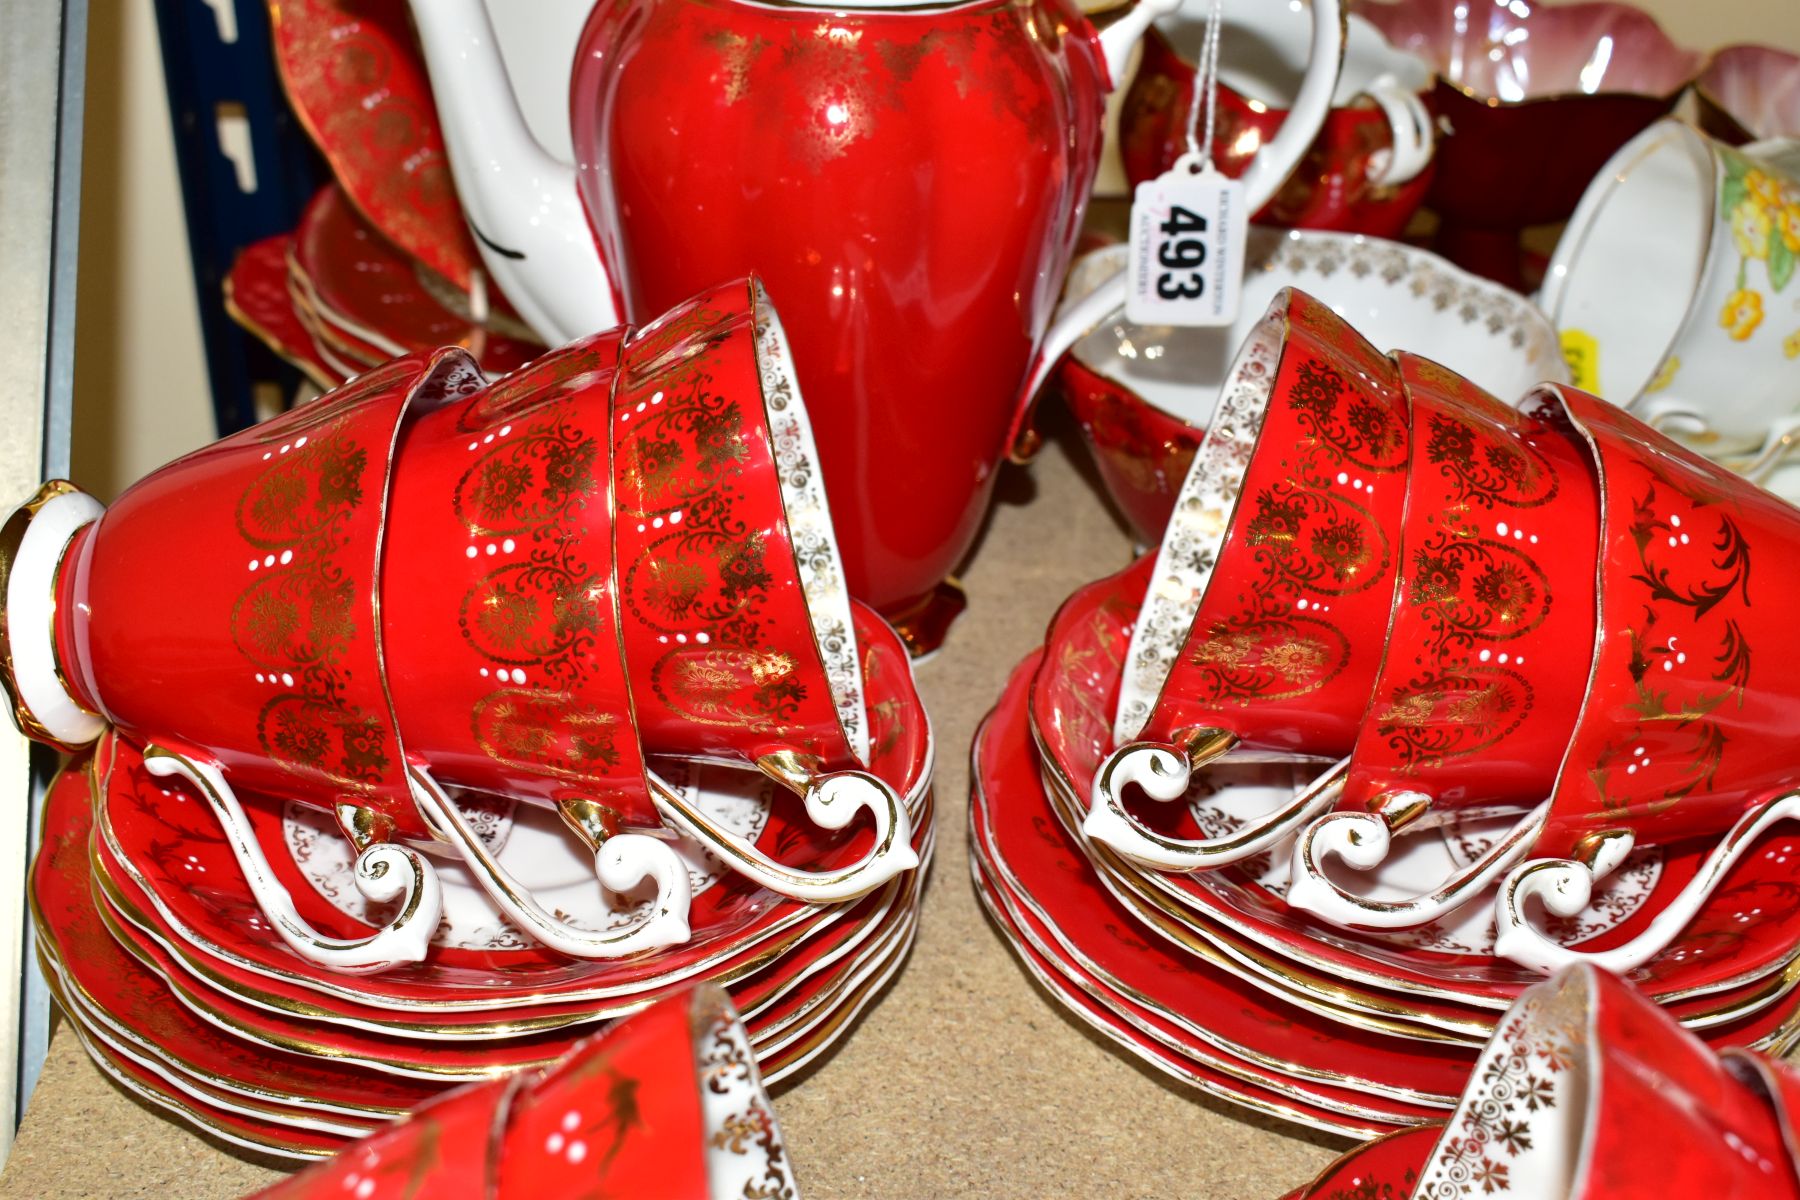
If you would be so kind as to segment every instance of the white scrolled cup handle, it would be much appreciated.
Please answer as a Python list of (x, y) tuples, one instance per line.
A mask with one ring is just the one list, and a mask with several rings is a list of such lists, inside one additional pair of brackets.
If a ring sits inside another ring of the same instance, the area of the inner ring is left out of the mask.
[(1414, 927), (1435, 921), (1475, 899), (1497, 878), (1526, 855), (1550, 809), (1547, 801), (1522, 820), (1472, 863), (1453, 874), (1428, 893), (1400, 900), (1378, 900), (1350, 893), (1325, 875), (1325, 864), (1334, 856), (1358, 872), (1372, 870), (1386, 860), (1392, 848), (1392, 835), (1387, 821), (1377, 813), (1337, 812), (1318, 819), (1301, 834), (1293, 846), (1287, 904), (1338, 926), (1389, 929)]
[(1674, 396), (1652, 394), (1642, 395), (1629, 404), (1628, 409), (1633, 415), (1658, 431), (1685, 437), (1703, 436), (1714, 432), (1705, 415), (1689, 402)]
[(1381, 109), (1389, 123), (1392, 140), (1391, 156), (1378, 173), (1371, 176), (1370, 182), (1382, 186), (1399, 185), (1415, 178), (1430, 164), (1435, 148), (1435, 130), (1430, 112), (1417, 94), (1389, 73), (1373, 81), (1364, 93)]
[(274, 874), (240, 802), (217, 764), (153, 743), (145, 748), (142, 762), (152, 776), (185, 778), (199, 790), (221, 825), (256, 902), (278, 935), (302, 960), (342, 974), (372, 974), (400, 964), (423, 961), (442, 914), (442, 893), (434, 868), (418, 852), (384, 840), (360, 848), (353, 875), (359, 892), (373, 903), (401, 901), (398, 913), (375, 933), (365, 938), (341, 939), (323, 935), (301, 917), (287, 889)]
[(1196, 754), (1171, 744), (1134, 742), (1114, 750), (1096, 774), (1082, 833), (1136, 862), (1158, 870), (1185, 872), (1226, 866), (1262, 852), (1293, 835), (1298, 826), (1330, 806), (1341, 792), (1348, 768), (1348, 759), (1334, 764), (1288, 802), (1229, 833), (1206, 839), (1170, 838), (1149, 828), (1126, 810), (1121, 800), (1126, 786), (1134, 784), (1155, 801), (1166, 802), (1181, 799), (1190, 785), (1195, 770), (1224, 753)]
[[(1331, 108), (1341, 68), (1347, 32), (1347, 15), (1340, 0), (1309, 0), (1311, 35), (1307, 70), (1286, 118), (1273, 138), (1258, 150), (1241, 176), (1247, 211), (1253, 214), (1263, 208), (1292, 174), (1320, 132)], [(1118, 276), (1100, 283), (1079, 305), (1066, 305), (1043, 335), (1015, 404), (1015, 411), (1004, 446), (1009, 457), (1016, 462), (1029, 461), (1037, 447), (1031, 424), (1039, 392), (1061, 357), (1079, 339), (1124, 306), (1126, 288), (1123, 259)], [(1135, 24), (1148, 7), (1142, 4), (1101, 34), (1104, 47), (1108, 35), (1127, 22), (1135, 22), (1129, 39), (1134, 43), (1161, 8), (1139, 25)]]
[(649, 877), (658, 889), (647, 916), (633, 925), (615, 932), (594, 932), (568, 924), (547, 911), (497, 859), (425, 768), (415, 766), (408, 771), (415, 803), (435, 832), (459, 852), (479, 887), (525, 935), (562, 954), (581, 959), (610, 959), (684, 943), (690, 937), (689, 913), (691, 886), (686, 866), (668, 843), (650, 835), (623, 833), (608, 837), (595, 848), (595, 872), (602, 886), (616, 892), (628, 891)]
[[(1700, 446), (1701, 452), (1724, 463), (1737, 473), (1758, 484), (1764, 484), (1771, 473), (1790, 457), (1800, 439), (1800, 412), (1773, 419), (1764, 431), (1759, 442), (1740, 456), (1727, 456), (1718, 445)], [(1689, 402), (1673, 396), (1655, 394), (1638, 398), (1627, 410), (1658, 431), (1683, 440), (1717, 438), (1718, 432), (1705, 414)]]
[(845, 829), (860, 811), (868, 810), (875, 826), (875, 844), (861, 859), (841, 869), (819, 872), (796, 869), (773, 859), (690, 802), (681, 792), (652, 775), (652, 800), (665, 820), (706, 847), (740, 875), (779, 894), (810, 903), (827, 904), (857, 899), (920, 863), (911, 841), (911, 820), (904, 802), (894, 788), (874, 775), (860, 771), (813, 772), (795, 769), (791, 759), (772, 754), (756, 764), (769, 776), (800, 793), (808, 817), (823, 829)]
[(1600, 842), (1601, 853), (1586, 861), (1574, 859), (1543, 859), (1526, 862), (1508, 875), (1495, 899), (1496, 955), (1547, 974), (1573, 963), (1586, 963), (1621, 974), (1642, 965), (1664, 950), (1693, 919), (1740, 857), (1763, 832), (1780, 821), (1800, 818), (1800, 793), (1789, 793), (1743, 814), (1676, 897), (1660, 910), (1641, 934), (1624, 944), (1604, 951), (1585, 952), (1556, 942), (1532, 923), (1526, 911), (1530, 900), (1536, 898), (1552, 916), (1572, 917), (1587, 909), (1594, 883), (1618, 867), (1636, 841), (1629, 832), (1620, 831)]

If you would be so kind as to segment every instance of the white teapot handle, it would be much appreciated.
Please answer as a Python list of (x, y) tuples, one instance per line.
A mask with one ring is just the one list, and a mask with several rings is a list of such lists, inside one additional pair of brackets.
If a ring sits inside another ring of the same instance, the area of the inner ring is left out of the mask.
[(1138, 43), (1157, 18), (1174, 13), (1180, 8), (1182, 0), (1136, 0), (1129, 10), (1098, 33), (1098, 39), (1106, 67), (1111, 90), (1117, 91), (1123, 87), (1131, 56)]

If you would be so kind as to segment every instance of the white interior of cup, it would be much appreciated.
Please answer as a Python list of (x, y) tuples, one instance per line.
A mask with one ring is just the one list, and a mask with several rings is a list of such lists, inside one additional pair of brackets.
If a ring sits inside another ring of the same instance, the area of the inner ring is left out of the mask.
[[(1310, 62), (1311, 25), (1308, 11), (1302, 4), (1239, 0), (1225, 5), (1222, 17), (1219, 66), (1220, 81), (1243, 97), (1281, 110), (1294, 103)], [(1342, 65), (1332, 100), (1334, 107), (1350, 104), (1380, 76), (1392, 73), (1402, 85), (1420, 92), (1432, 85), (1432, 69), (1416, 56), (1394, 48), (1368, 20), (1354, 14), (1349, 17)], [(1157, 25), (1187, 64), (1197, 64), (1211, 10), (1211, 0), (1188, 0), (1173, 14), (1158, 20)]]
[(1656, 379), (1667, 355), (1681, 334), (1702, 281), (1715, 218), (1715, 167), (1704, 137), (1678, 122), (1662, 122), (1621, 148), (1591, 184), (1558, 244), (1546, 278), (1542, 297), (1558, 330), (1583, 333), (1594, 339), (1599, 395), (1619, 405), (1628, 404)]
[[(1203, 429), (1208, 423), (1238, 347), (1281, 287), (1294, 286), (1321, 300), (1379, 349), (1421, 352), (1497, 396), (1511, 401), (1542, 380), (1565, 382), (1569, 377), (1553, 327), (1543, 313), (1521, 295), (1462, 271), (1429, 252), (1385, 240), (1346, 234), (1255, 228), (1248, 241), (1242, 303), (1237, 321), (1223, 329), (1133, 325), (1120, 312), (1077, 343), (1071, 353), (1086, 367), (1125, 386), (1153, 406), (1186, 423)], [(1094, 287), (1090, 278), (1124, 266), (1125, 247), (1107, 247), (1083, 258), (1070, 275), (1070, 296)]]
[[(1586, 971), (1569, 971), (1526, 992), (1504, 1018), (1479, 1059), (1455, 1111), (1422, 1171), (1414, 1194), (1421, 1196), (1485, 1194), (1484, 1180), (1492, 1180), (1495, 1192), (1544, 1200), (1571, 1196), (1593, 1118), (1591, 1101), (1598, 1100), (1597, 1066), (1589, 1052), (1593, 1037), (1590, 977)], [(1495, 1171), (1504, 1170), (1504, 1187)]]
[(846, 581), (820, 471), (819, 457), (796, 375), (789, 344), (776, 311), (760, 281), (753, 281), (757, 361), (762, 392), (790, 535), (814, 637), (843, 730), (856, 756), (866, 762), (869, 754), (868, 726), (859, 656)]
[(1242, 341), (1226, 379), (1221, 398), (1183, 485), (1159, 550), (1146, 597), (1133, 631), (1126, 660), (1114, 730), (1118, 744), (1135, 738), (1149, 716), (1205, 594), (1233, 514), (1272, 392), (1287, 325), (1287, 295), (1278, 294)]

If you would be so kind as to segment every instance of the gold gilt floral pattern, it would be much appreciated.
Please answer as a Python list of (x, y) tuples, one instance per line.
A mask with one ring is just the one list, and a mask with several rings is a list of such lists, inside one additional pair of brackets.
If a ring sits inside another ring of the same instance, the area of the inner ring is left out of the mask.
[[(901, 22), (809, 8), (766, 7), (763, 12), (734, 14), (736, 31), (719, 28), (719, 16), (706, 5), (672, 6), (677, 29), (648, 34), (706, 48), (714, 58), (708, 73), (726, 107), (748, 106), (787, 131), (787, 151), (792, 160), (816, 172), (871, 137), (889, 114), (906, 112), (911, 94), (926, 77), (945, 78), (957, 98), (986, 105), (1031, 129), (1051, 119), (1045, 100), (1017, 82), (1041, 72), (1039, 43), (1055, 49), (1062, 29), (1040, 3), (973, 6), (928, 21)], [(803, 81), (802, 120), (793, 120), (795, 80)]]
[(1497, 288), (1404, 244), (1379, 238), (1347, 237), (1294, 236), (1271, 231), (1267, 234), (1253, 233), (1249, 255), (1251, 271), (1272, 272), (1285, 279), (1299, 279), (1301, 287), (1309, 274), (1326, 280), (1340, 274), (1361, 280), (1374, 280), (1428, 302), (1435, 311), (1454, 315), (1460, 324), (1479, 328), (1536, 361), (1552, 365), (1560, 360), (1558, 345), (1541, 312), (1527, 299), (1509, 290)]
[(1280, 360), (1284, 322), (1266, 317), (1252, 332), (1239, 352), (1238, 368), (1229, 380), (1183, 483), (1159, 551), (1152, 580), (1132, 636), (1114, 725), (1115, 739), (1124, 743), (1140, 733), (1183, 645), (1217, 558), (1264, 420), (1271, 378)]
[[(809, 741), (803, 749), (834, 761), (867, 753), (867, 722), (850, 611), (812, 448), (779, 326), (759, 296), (757, 316), (698, 305), (650, 328), (627, 349), (627, 376), (614, 409), (621, 599), (627, 613), (627, 653), (648, 663), (649, 688), (663, 705), (689, 723)], [(814, 683), (814, 663), (824, 665), (824, 687)], [(766, 488), (771, 466), (779, 489)]]
[(706, 1150), (709, 1181), (715, 1196), (737, 1195), (744, 1200), (795, 1200), (799, 1193), (773, 1111), (763, 1090), (754, 1055), (743, 1028), (723, 993), (709, 988), (696, 996), (692, 1016), (696, 1028), (697, 1062), (703, 1107), (711, 1133)]
[[(1460, 1200), (1475, 1196), (1545, 1195), (1554, 1167), (1541, 1159), (1552, 1156), (1547, 1144), (1556, 1134), (1541, 1128), (1547, 1121), (1559, 1125), (1571, 1119), (1558, 1111), (1582, 1101), (1570, 1075), (1585, 1054), (1589, 1038), (1587, 987), (1579, 975), (1533, 989), (1506, 1016), (1482, 1056), (1454, 1116), (1422, 1172), (1415, 1200)], [(1543, 1157), (1523, 1169), (1535, 1150)]]
[(457, 628), (495, 685), (474, 704), (470, 719), (476, 742), (493, 760), (531, 772), (600, 787), (615, 772), (628, 777), (621, 786), (640, 792), (636, 748), (625, 754), (620, 739), (633, 737), (621, 706), (610, 702), (617, 674), (607, 495), (609, 467), (603, 421), (618, 348), (617, 338), (602, 336), (558, 351), (473, 398), (457, 415), (457, 427), (469, 437), (473, 460), (458, 480), (451, 507), (473, 546), (497, 540), (507, 548), (506, 561), (483, 574), (464, 593)]
[(1242, 543), (1256, 565), (1247, 580), (1207, 591), (1189, 641), (1186, 662), (1200, 670), (1182, 675), (1184, 693), (1201, 704), (1239, 704), (1304, 695), (1340, 674), (1349, 658), (1349, 643), (1335, 623), (1294, 603), (1301, 596), (1337, 597), (1377, 586), (1388, 574), (1393, 550), (1369, 508), (1338, 481), (1348, 466), (1361, 476), (1390, 471), (1405, 452), (1405, 428), (1393, 414), (1351, 391), (1342, 374), (1325, 360), (1297, 359), (1285, 398), (1286, 416), (1299, 436), (1290, 442), (1286, 422), (1271, 446), (1297, 445), (1298, 453), (1284, 455), (1267, 482), (1248, 498)]
[(478, 255), (463, 220), (425, 71), (414, 42), (405, 0), (286, 0), (270, 6), (276, 62), (295, 111), (356, 205), (395, 244), (464, 291)]
[(808, 415), (798, 393), (793, 366), (779, 318), (760, 284), (755, 284), (756, 334), (760, 377), (783, 498), (783, 505), (801, 585), (839, 720), (859, 758), (868, 760), (870, 735), (863, 696), (865, 681), (857, 670), (858, 648), (851, 617), (850, 599), (819, 469)]
[(1790, 520), (1787, 508), (1701, 460), (1662, 449), (1667, 443), (1640, 445), (1632, 430), (1610, 429), (1616, 418), (1594, 401), (1575, 415), (1593, 433), (1603, 460), (1609, 528), (1605, 557), (1616, 568), (1607, 575), (1601, 604), (1607, 633), (1595, 658), (1594, 695), (1575, 737), (1539, 851), (1557, 855), (1590, 828), (1655, 826), (1658, 840), (1715, 833), (1729, 826), (1747, 805), (1786, 784), (1788, 767), (1754, 730), (1780, 719), (1786, 705), (1752, 683), (1761, 615), (1756, 582), (1781, 568), (1757, 559), (1752, 543), (1754, 531)]
[[(1184, 726), (1215, 724), (1220, 709), (1274, 703), (1314, 693), (1342, 675), (1352, 660), (1347, 597), (1374, 596), (1384, 617), (1396, 558), (1385, 523), (1399, 500), (1398, 476), (1405, 466), (1409, 442), (1403, 401), (1389, 364), (1328, 312), (1295, 293), (1294, 321), (1266, 401), (1268, 409), (1255, 455), (1247, 465), (1223, 551), (1206, 576), (1186, 643), (1165, 681), (1148, 729), (1161, 738)], [(1379, 508), (1377, 493), (1393, 500)]]
[[(1581, 498), (1583, 480), (1562, 480), (1567, 470), (1582, 471), (1577, 450), (1557, 429), (1532, 429), (1499, 402), (1424, 359), (1402, 361), (1414, 390), (1414, 417), (1424, 442), (1409, 485), (1403, 572), (1388, 656), (1374, 697), (1374, 727), (1386, 750), (1359, 746), (1359, 766), (1379, 765), (1410, 774), (1492, 746), (1521, 726), (1539, 703), (1517, 643), (1542, 629), (1558, 596), (1542, 563), (1545, 554), (1576, 555), (1580, 572), (1591, 570), (1592, 547), (1572, 547), (1552, 524), (1588, 521), (1590, 508), (1554, 520), (1540, 515), (1568, 491)], [(1553, 459), (1537, 444), (1547, 438), (1560, 454)], [(1571, 602), (1588, 606), (1589, 596), (1577, 593)], [(1563, 703), (1564, 716), (1572, 722), (1573, 704)]]
[(362, 420), (359, 408), (400, 386), (419, 368), (416, 360), (403, 360), (391, 368), (375, 371), (317, 403), (318, 409), (259, 428), (238, 453), (249, 455), (261, 447), (261, 466), (237, 501), (234, 522), (248, 566), (248, 580), (231, 609), (231, 637), (249, 672), (272, 691), (256, 715), (257, 739), (267, 759), (336, 793), (368, 794), (389, 781), (397, 768), (395, 740), (374, 667), (374, 525), (383, 506), (393, 420)]

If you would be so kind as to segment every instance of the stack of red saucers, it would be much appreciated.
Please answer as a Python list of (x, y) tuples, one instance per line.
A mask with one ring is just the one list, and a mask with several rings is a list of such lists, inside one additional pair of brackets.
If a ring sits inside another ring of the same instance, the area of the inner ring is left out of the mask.
[(271, 7), (274, 57), (293, 110), (335, 177), (311, 202), (295, 230), (258, 242), (243, 252), (226, 279), (227, 308), (240, 323), (325, 389), (399, 355), (458, 344), (470, 350), (490, 374), (513, 370), (543, 348), (486, 277), (452, 182), (444, 140), (404, 2), (389, 0), (345, 5), (335, 0), (300, 0)]
[(1779, 645), (1796, 511), (1586, 394), (1549, 384), (1511, 407), (1425, 358), (1380, 354), (1322, 305), (1294, 291), (1281, 294), (1241, 349), (1158, 554), (1072, 595), (1050, 626), (1045, 646), (1018, 668), (976, 742), (971, 823), (977, 886), (1007, 940), (1053, 995), (1128, 1051), (1209, 1092), (1308, 1125), (1364, 1136), (1446, 1118), (1507, 1008), (1548, 971), (1579, 961), (1619, 971), (1706, 1043), (1783, 1050), (1800, 1030), (1800, 914), (1786, 901), (1797, 851), (1780, 715), (1792, 706), (1759, 654)]
[(899, 636), (846, 593), (807, 420), (778, 316), (756, 280), (736, 280), (636, 330), (596, 334), (490, 382), (462, 349), (400, 357), (319, 400), (169, 464), (103, 509), (70, 484), (49, 484), (6, 525), (8, 594), (6, 683), (25, 729), (79, 754), (52, 787), (32, 893), (46, 969), (65, 1010), (97, 1062), (128, 1089), (231, 1141), (295, 1157), (326, 1154), (451, 1085), (553, 1062), (598, 1025), (705, 980), (727, 987), (768, 1079), (799, 1071), (841, 1037), (906, 958), (931, 845), (932, 735)]

